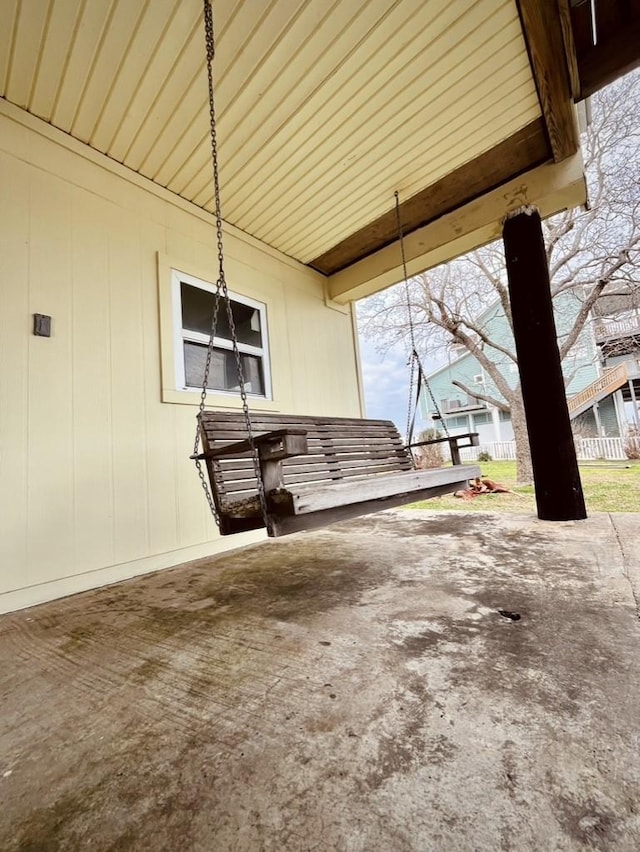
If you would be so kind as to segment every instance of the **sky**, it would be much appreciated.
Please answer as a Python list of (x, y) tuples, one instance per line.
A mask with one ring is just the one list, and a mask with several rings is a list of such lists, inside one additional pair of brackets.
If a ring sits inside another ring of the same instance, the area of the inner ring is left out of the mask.
[(360, 333), (359, 341), (365, 399), (366, 417), (374, 419), (389, 419), (395, 422), (401, 434), (404, 435), (406, 429), (409, 383), (409, 375), (408, 355), (404, 349), (397, 347), (383, 355), (377, 353), (373, 342), (366, 340)]
[[(374, 341), (365, 338), (359, 329), (359, 342), (365, 401), (365, 414), (367, 418), (392, 420), (397, 426), (402, 437), (407, 432), (407, 414), (409, 399), (410, 370), (408, 349), (403, 345), (393, 346), (382, 355), (378, 352)], [(442, 365), (442, 360), (430, 358), (421, 352), (422, 366), (429, 373)], [(419, 411), (415, 423), (415, 432), (434, 427), (432, 422), (422, 422)], [(415, 386), (411, 403), (415, 405)]]

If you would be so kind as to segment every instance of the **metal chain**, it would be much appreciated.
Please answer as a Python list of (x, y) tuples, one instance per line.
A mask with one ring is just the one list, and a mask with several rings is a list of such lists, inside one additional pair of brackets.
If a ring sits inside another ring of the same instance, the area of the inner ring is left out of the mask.
[(413, 395), (415, 368), (415, 360), (417, 356), (415, 341), (415, 332), (411, 308), (410, 294), (406, 261), (403, 230), (400, 213), (399, 194), (396, 190), (395, 194), (395, 206), (397, 230), (400, 244), (406, 300), (407, 304), (407, 312), (409, 323), (411, 351), (409, 359), (410, 370), (409, 391), (406, 431), (406, 442), (410, 443), (410, 437), (412, 414)]
[[(410, 366), (409, 396), (406, 432), (407, 442), (411, 441), (410, 436), (412, 416), (412, 408), (415, 366), (417, 364), (439, 420), (447, 438), (449, 435), (448, 430), (423, 369), (417, 351), (415, 337), (415, 327), (413, 319), (404, 243), (404, 236), (400, 212), (399, 193), (394, 192), (397, 230), (400, 244), (402, 264), (410, 334), (411, 352), (409, 361)], [(418, 401), (416, 399), (416, 408)]]
[[(254, 441), (241, 358), (237, 340), (237, 332), (225, 276), (224, 265), (221, 202), (220, 198), (217, 138), (212, 65), (215, 53), (215, 47), (212, 10), (210, 0), (204, 0), (204, 19), (209, 105), (211, 149), (212, 158), (218, 267), (218, 277), (216, 285), (214, 306), (198, 414), (198, 424), (194, 445), (194, 456), (198, 455), (200, 439), (200, 424), (206, 403), (207, 391), (221, 297), (224, 299), (236, 365), (241, 399), (247, 437), (251, 450), (262, 516), (267, 531), (271, 533), (271, 524), (260, 467), (258, 451)], [(196, 458), (196, 466), (210, 509), (219, 528), (220, 520), (200, 460)]]
[(445, 419), (443, 417), (434, 395), (431, 387), (429, 383), (424, 376), (424, 372), (423, 370), (424, 383), (426, 388), (428, 392), (436, 413), (441, 424), (446, 437), (449, 438), (450, 436), (446, 423)]
[(405, 435), (406, 444), (409, 445), (411, 441), (412, 402), (414, 393), (415, 379), (415, 359), (412, 353), (408, 362), (410, 369), (409, 387), (408, 394), (408, 405)]

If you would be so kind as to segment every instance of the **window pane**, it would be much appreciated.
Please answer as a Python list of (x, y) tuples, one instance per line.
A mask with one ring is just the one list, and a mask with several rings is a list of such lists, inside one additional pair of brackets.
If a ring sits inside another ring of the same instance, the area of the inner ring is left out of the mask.
[[(239, 391), (239, 383), (234, 353), (226, 350), (214, 349), (212, 355), (207, 387), (213, 390)], [(188, 342), (184, 342), (185, 381), (188, 387), (201, 387), (206, 363), (207, 349), (205, 345)], [(265, 395), (262, 365), (262, 359), (253, 355), (241, 354), (241, 360), (245, 384), (245, 390), (249, 393)]]
[[(208, 291), (182, 282), (181, 287), (182, 313), (182, 328), (209, 335), (210, 331), (216, 296)], [(231, 300), (232, 315), (236, 329), (236, 334), (238, 342), (262, 348), (262, 335), (260, 325), (260, 313), (256, 308)], [(221, 299), (219, 309), (216, 331), (216, 336), (230, 340), (231, 335), (226, 305)]]

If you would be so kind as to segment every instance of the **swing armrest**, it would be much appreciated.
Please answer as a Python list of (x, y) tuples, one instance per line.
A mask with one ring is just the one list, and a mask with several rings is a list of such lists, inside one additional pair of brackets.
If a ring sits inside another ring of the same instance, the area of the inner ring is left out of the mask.
[[(479, 446), (479, 433), (474, 432), (433, 439), (425, 441), (410, 444), (409, 449), (416, 447), (430, 445), (445, 442), (449, 443), (452, 461), (454, 465), (459, 465), (461, 462), (459, 451), (460, 449), (475, 446)], [(465, 438), (469, 439), (469, 443), (458, 443)]]
[[(410, 448), (434, 444), (444, 442), (455, 442), (455, 444), (462, 447), (479, 446), (479, 433), (465, 433), (462, 434), (432, 439), (426, 441), (416, 442), (409, 445)], [(469, 438), (470, 442), (467, 444), (459, 444), (458, 442), (464, 438)]]
[[(308, 453), (307, 431), (300, 429), (285, 429), (270, 432), (255, 436), (253, 442), (258, 451), (260, 459), (266, 461), (271, 460), (275, 461)], [(211, 449), (198, 455), (193, 455), (189, 458), (201, 460), (223, 458), (227, 456), (235, 456), (251, 450), (251, 443), (247, 439)]]

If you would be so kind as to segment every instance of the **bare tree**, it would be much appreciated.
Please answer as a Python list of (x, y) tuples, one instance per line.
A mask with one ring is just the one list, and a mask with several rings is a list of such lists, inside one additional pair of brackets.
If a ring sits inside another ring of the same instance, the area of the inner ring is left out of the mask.
[[(550, 218), (543, 224), (558, 331), (558, 343), (567, 383), (572, 377), (572, 355), (579, 348), (591, 313), (599, 298), (610, 292), (638, 290), (640, 251), (640, 75), (637, 71), (597, 94), (590, 105), (591, 120), (581, 138), (590, 199), (586, 209), (574, 209)], [(477, 360), (489, 380), (484, 388), (470, 387), (459, 381), (453, 383), (466, 393), (510, 414), (517, 448), (518, 482), (531, 482), (532, 472), (526, 423), (519, 381), (502, 243), (496, 242), (421, 275), (361, 302), (358, 311), (363, 335), (376, 341), (381, 352), (409, 338), (409, 310), (419, 352), (451, 357), (451, 352), (468, 352)], [(491, 322), (500, 313), (507, 321)]]

